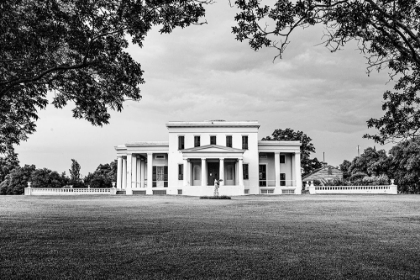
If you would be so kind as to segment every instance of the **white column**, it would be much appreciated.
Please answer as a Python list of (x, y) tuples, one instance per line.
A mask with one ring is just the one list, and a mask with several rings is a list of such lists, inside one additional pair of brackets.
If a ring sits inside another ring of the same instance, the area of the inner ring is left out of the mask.
[(122, 175), (123, 170), (122, 169), (123, 161), (122, 156), (118, 156), (117, 159), (117, 189), (121, 189), (122, 187)]
[(123, 158), (123, 162), (122, 175), (122, 189), (126, 189), (127, 181), (127, 159), (125, 158)]
[(131, 188), (134, 189), (136, 188), (137, 174), (137, 160), (136, 156), (132, 156), (132, 175)]
[(224, 185), (224, 179), (225, 181), (224, 174), (224, 158), (220, 158), (219, 161), (220, 159), (219, 170), (219, 179), (223, 179), (223, 181), (220, 182), (220, 186), (223, 186)]
[(140, 188), (141, 172), (140, 170), (141, 166), (141, 162), (140, 157), (136, 157), (136, 173), (137, 171), (136, 178), (136, 188)]
[(143, 158), (141, 158), (140, 163), (140, 188), (144, 188), (145, 186), (145, 162)]
[(238, 172), (239, 182), (239, 186), (244, 186), (243, 179), (243, 160), (244, 159), (240, 158), (238, 160)]
[(132, 164), (133, 158), (132, 154), (127, 154), (127, 164), (126, 171), (127, 169), (126, 190), (126, 195), (131, 195), (132, 193)]
[(276, 187), (280, 187), (280, 154), (279, 152), (275, 152), (274, 155), (275, 155), (274, 159), (275, 163), (275, 185)]
[(301, 194), (302, 190), (302, 186), (301, 171), (301, 167), (300, 152), (296, 152), (294, 158), (294, 165), (295, 167), (294, 174), (295, 172), (294, 176), (296, 183), (296, 189), (295, 193), (297, 194)]
[(147, 153), (147, 187), (146, 194), (150, 194), (151, 196), (153, 193), (152, 189), (153, 183), (153, 153)]
[(201, 186), (206, 186), (206, 160), (207, 159), (203, 158), (201, 160)]
[(183, 159), (183, 185), (184, 187), (188, 185), (188, 161), (187, 159)]

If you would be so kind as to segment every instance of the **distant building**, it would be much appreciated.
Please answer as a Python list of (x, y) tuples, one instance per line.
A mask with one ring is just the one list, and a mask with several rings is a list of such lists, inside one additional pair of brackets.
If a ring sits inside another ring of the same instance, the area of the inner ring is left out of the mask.
[(335, 167), (330, 165), (324, 164), (325, 165), (320, 168), (315, 170), (308, 174), (304, 176), (303, 175), (302, 181), (305, 182), (313, 181), (317, 180), (321, 182), (323, 184), (328, 181), (330, 180), (337, 179), (343, 179), (343, 171)]
[(301, 194), (302, 184), (301, 180), (300, 147), (301, 143), (297, 141), (259, 141), (258, 131), (260, 126), (257, 121), (229, 121), (216, 120), (199, 122), (170, 122), (166, 124), (169, 134), (169, 142), (137, 142), (116, 146), (118, 162), (117, 189), (129, 195), (134, 194), (164, 194), (200, 196), (213, 194), (215, 180), (221, 179), (219, 191), (219, 195), (272, 194)]

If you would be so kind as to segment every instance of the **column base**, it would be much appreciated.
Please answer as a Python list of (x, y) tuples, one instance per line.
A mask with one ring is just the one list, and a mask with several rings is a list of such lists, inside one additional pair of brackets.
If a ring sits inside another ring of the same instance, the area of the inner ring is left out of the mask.
[(146, 189), (146, 195), (153, 195), (153, 190), (151, 189)]
[(126, 195), (133, 195), (133, 192), (131, 188), (130, 189), (126, 189)]

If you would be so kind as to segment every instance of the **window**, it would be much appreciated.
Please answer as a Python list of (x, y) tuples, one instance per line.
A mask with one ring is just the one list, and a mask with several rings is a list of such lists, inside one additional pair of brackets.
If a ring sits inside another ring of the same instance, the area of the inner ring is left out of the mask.
[(248, 136), (242, 136), (242, 149), (243, 149), (247, 150), (248, 148)]
[(232, 147), (232, 136), (228, 135), (227, 137), (226, 135), (226, 147)]
[(183, 164), (179, 164), (178, 167), (178, 180), (183, 180)]
[(286, 174), (284, 173), (280, 173), (280, 186), (286, 186)]
[(244, 180), (248, 180), (249, 178), (249, 171), (248, 164), (243, 164), (243, 178)]
[(178, 136), (178, 150), (183, 150), (185, 148), (184, 143), (184, 136)]
[(199, 147), (200, 145), (200, 136), (194, 136), (194, 147)]
[(285, 163), (285, 155), (280, 155), (280, 163)]
[(216, 136), (210, 136), (210, 144), (212, 145), (216, 145)]
[(152, 177), (153, 175), (152, 182), (152, 187), (168, 187), (168, 166), (153, 166), (152, 169)]
[(165, 159), (165, 155), (156, 154), (155, 157), (155, 159)]
[(328, 167), (328, 175), (332, 175), (332, 167)]

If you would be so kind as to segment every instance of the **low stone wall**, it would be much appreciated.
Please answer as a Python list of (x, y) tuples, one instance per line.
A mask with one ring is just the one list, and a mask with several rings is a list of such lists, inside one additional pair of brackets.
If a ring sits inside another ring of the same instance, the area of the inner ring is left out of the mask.
[(26, 195), (101, 195), (99, 194), (106, 195), (115, 195), (116, 193), (116, 188), (38, 188), (26, 187), (24, 193)]
[(392, 184), (390, 185), (384, 185), (362, 186), (315, 186), (312, 184), (310, 184), (309, 189), (309, 194), (398, 194), (397, 185)]

